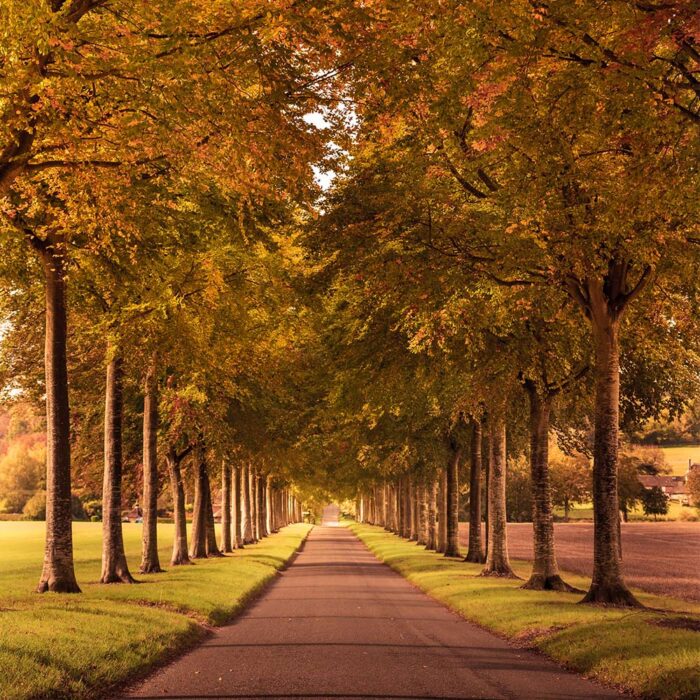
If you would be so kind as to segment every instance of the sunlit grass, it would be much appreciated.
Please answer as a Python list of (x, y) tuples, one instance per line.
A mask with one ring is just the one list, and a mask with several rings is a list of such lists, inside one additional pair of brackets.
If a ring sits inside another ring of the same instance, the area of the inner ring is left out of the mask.
[[(201, 560), (192, 566), (168, 568), (164, 574), (138, 575), (139, 585), (101, 585), (96, 583), (100, 573), (101, 524), (95, 523), (74, 524), (76, 571), (83, 593), (79, 595), (33, 594), (40, 573), (42, 556), (44, 523), (0, 522), (0, 551), (2, 555), (0, 574), (0, 699), (11, 700), (22, 698), (89, 698), (126, 679), (143, 674), (154, 665), (185, 648), (206, 634), (206, 626), (225, 623), (287, 562), (311, 528), (307, 525), (293, 525), (255, 545), (224, 558)], [(140, 555), (141, 526), (124, 524), (125, 545), (132, 573), (137, 572)], [(168, 563), (173, 525), (159, 526), (162, 564)]]
[[(668, 698), (698, 698), (700, 686), (700, 634), (693, 631), (660, 627), (653, 622), (669, 617), (688, 616), (700, 621), (700, 605), (638, 591), (634, 592), (644, 604), (657, 610), (633, 611), (576, 604), (581, 598), (580, 594), (528, 591), (520, 589), (522, 581), (478, 577), (482, 565), (470, 564), (433, 553), (375, 527), (352, 523), (351, 527), (377, 557), (406, 577), (409, 581), (466, 618), (498, 633), (536, 647), (566, 666), (605, 682), (645, 696)], [(566, 581), (586, 590), (591, 579), (567, 573)], [(531, 567), (527, 562), (514, 562), (515, 571), (525, 579)]]

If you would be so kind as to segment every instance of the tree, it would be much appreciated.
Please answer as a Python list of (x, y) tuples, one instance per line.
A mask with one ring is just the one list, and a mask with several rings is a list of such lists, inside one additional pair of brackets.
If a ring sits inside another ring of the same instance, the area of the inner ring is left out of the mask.
[(589, 457), (579, 453), (570, 456), (562, 452), (555, 445), (551, 447), (555, 454), (551, 461), (552, 493), (553, 503), (564, 509), (564, 519), (568, 522), (570, 510), (573, 504), (587, 502), (591, 496), (591, 467)]
[(476, 563), (483, 563), (484, 559), (481, 531), (481, 483), (482, 461), (482, 420), (472, 419), (472, 428), (470, 448), (469, 516), (469, 533), (468, 550), (464, 561)]
[(510, 566), (507, 544), (506, 492), (506, 422), (503, 413), (489, 414), (489, 440), (490, 482), (488, 491), (489, 505), (488, 515), (489, 521), (489, 534), (486, 560), (482, 575), (487, 576), (498, 576), (512, 578), (518, 578)]
[(687, 476), (687, 488), (689, 496), (690, 504), (700, 508), (700, 469), (696, 467), (689, 472)]
[(668, 512), (668, 498), (661, 488), (657, 486), (654, 486), (649, 489), (644, 489), (641, 494), (640, 498), (645, 515), (653, 515), (656, 521), (658, 515), (666, 515)]

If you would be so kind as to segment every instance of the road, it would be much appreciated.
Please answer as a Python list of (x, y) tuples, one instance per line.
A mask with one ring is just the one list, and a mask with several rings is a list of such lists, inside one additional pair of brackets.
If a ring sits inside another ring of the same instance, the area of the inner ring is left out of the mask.
[[(664, 594), (692, 601), (700, 601), (700, 522), (641, 522), (622, 524), (623, 556), (623, 571), (627, 582), (631, 585), (652, 593)], [(592, 572), (593, 523), (555, 523), (555, 548), (561, 569), (590, 576)], [(532, 560), (532, 523), (508, 523), (509, 555), (514, 559)], [(468, 524), (460, 524), (460, 543), (466, 553), (468, 539)]]
[(247, 612), (230, 625), (218, 629), (201, 645), (149, 678), (125, 697), (186, 699), (197, 698), (468, 698), (524, 700), (613, 698), (620, 695), (567, 672), (537, 654), (512, 647), (503, 640), (464, 621), (428, 597), (373, 557), (348, 529), (334, 526), (326, 517), (324, 526), (315, 527), (294, 562)]

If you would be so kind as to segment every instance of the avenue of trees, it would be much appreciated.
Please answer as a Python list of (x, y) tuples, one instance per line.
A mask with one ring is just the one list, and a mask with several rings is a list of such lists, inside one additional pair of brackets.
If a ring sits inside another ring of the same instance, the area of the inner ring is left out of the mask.
[[(381, 0), (243, 0), (237, 3), (10, 0), (0, 8), (0, 260), (4, 393), (46, 403), (46, 553), (38, 590), (78, 591), (72, 565), (71, 480), (102, 474), (103, 582), (132, 581), (121, 543), (122, 481), (136, 463), (144, 513), (143, 571), (159, 571), (155, 526), (158, 493), (169, 483), (175, 516), (173, 564), (227, 550), (300, 517), (300, 505), (331, 497), (357, 499), (357, 516), (438, 551), (484, 564), (483, 575), (514, 576), (508, 557), (506, 498), (510, 463), (527, 455), (534, 536), (534, 566), (525, 588), (568, 590), (554, 556), (553, 495), (549, 453), (553, 438), (570, 461), (592, 456), (590, 490), (594, 511), (594, 574), (585, 602), (638, 606), (621, 573), (620, 511), (627, 508), (618, 483), (621, 431), (631, 433), (646, 421), (679, 416), (699, 387), (698, 325), (700, 106), (700, 11), (693, 2), (575, 2), (426, 0), (418, 6)], [(460, 472), (469, 474), (469, 548), (459, 551)], [(189, 544), (185, 522), (183, 479), (195, 481), (195, 504)], [(212, 483), (222, 487), (222, 542), (213, 535)]]

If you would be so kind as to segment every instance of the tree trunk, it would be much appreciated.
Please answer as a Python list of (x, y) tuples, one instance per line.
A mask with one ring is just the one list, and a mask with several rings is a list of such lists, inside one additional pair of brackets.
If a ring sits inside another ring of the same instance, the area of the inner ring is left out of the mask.
[(591, 292), (591, 319), (595, 343), (595, 424), (593, 480), (594, 538), (594, 561), (592, 583), (582, 602), (641, 607), (641, 605), (627, 587), (622, 576), (619, 544), (619, 505), (617, 479), (619, 430), (619, 320), (610, 309), (602, 285), (589, 285)]
[(261, 540), (266, 536), (265, 525), (266, 518), (265, 505), (265, 480), (262, 475), (258, 474), (256, 478), (256, 490), (258, 506), (258, 535)]
[(72, 534), (70, 435), (67, 366), (66, 350), (67, 322), (65, 295), (64, 262), (61, 253), (43, 245), (39, 250), (43, 267), (45, 282), (45, 369), (47, 445), (46, 455), (46, 533), (43, 568), (37, 592), (80, 593), (74, 572)]
[(413, 512), (413, 507), (411, 496), (411, 484), (410, 479), (407, 475), (404, 479), (403, 491), (404, 507), (404, 526), (403, 537), (410, 540), (412, 534)]
[(265, 535), (268, 536), (274, 531), (273, 514), (273, 497), (271, 485), (272, 477), (268, 474), (264, 482), (265, 520)]
[(102, 569), (100, 583), (135, 583), (129, 571), (124, 548), (121, 517), (122, 447), (122, 416), (123, 410), (122, 363), (120, 357), (115, 357), (107, 364), (106, 381), (104, 427), (104, 475), (103, 480)]
[(480, 421), (473, 419), (471, 445), (469, 506), (470, 510), (468, 550), (464, 561), (475, 563), (484, 563), (481, 530), (481, 502), (482, 438), (482, 425)]
[(489, 516), (489, 495), (491, 487), (491, 478), (493, 459), (493, 443), (490, 430), (486, 430), (487, 433), (482, 441), (482, 455), (484, 450), (484, 441), (486, 450), (487, 458), (485, 462), (485, 475), (484, 488), (482, 492), (482, 502), (484, 506), (484, 552), (488, 551), (490, 535)]
[(418, 509), (416, 480), (413, 478), (409, 478), (408, 483), (408, 497), (410, 505), (410, 524), (409, 541), (418, 541)]
[(232, 543), (233, 549), (243, 548), (241, 524), (242, 513), (241, 506), (241, 496), (240, 485), (241, 481), (240, 472), (240, 467), (237, 466), (232, 469), (232, 482), (231, 486), (232, 500), (232, 514), (233, 522)]
[(197, 449), (195, 461), (195, 478), (194, 501), (190, 550), (190, 558), (206, 558), (207, 554), (207, 487), (206, 464), (204, 449), (201, 445)]
[(243, 508), (243, 541), (244, 545), (254, 544), (252, 508), (250, 494), (250, 487), (249, 480), (250, 472), (249, 467), (243, 466), (241, 469), (241, 488)]
[(542, 396), (533, 383), (525, 383), (528, 392), (530, 411), (530, 457), (533, 512), (533, 542), (534, 554), (532, 574), (522, 588), (534, 590), (552, 590), (573, 592), (577, 590), (565, 583), (559, 573), (554, 546), (553, 512), (548, 461), (548, 447), (550, 416), (552, 395)]
[(221, 511), (221, 551), (225, 553), (229, 553), (233, 551), (231, 519), (231, 507), (232, 503), (231, 490), (232, 472), (230, 463), (225, 459), (222, 462), (222, 488)]
[(187, 538), (187, 530), (184, 487), (181, 469), (181, 458), (172, 447), (166, 455), (166, 459), (170, 480), (173, 504), (174, 524), (174, 535), (172, 556), (170, 562), (172, 566), (191, 564), (188, 551)]
[(458, 534), (459, 520), (459, 464), (461, 457), (461, 448), (455, 443), (451, 445), (451, 454), (447, 464), (446, 477), (446, 499), (447, 503), (446, 522), (446, 545), (444, 555), (450, 557), (460, 557)]
[(251, 535), (253, 543), (257, 543), (259, 540), (257, 506), (258, 506), (255, 486), (255, 471), (250, 465), (248, 468), (248, 479), (247, 484), (249, 492), (249, 496), (251, 513)]
[(517, 578), (509, 563), (507, 539), (506, 502), (506, 425), (503, 416), (492, 416), (489, 427), (491, 446), (490, 450), (493, 456), (491, 467), (489, 490), (489, 538), (486, 562), (481, 575), (488, 575)]
[(142, 504), (143, 514), (142, 537), (142, 558), (140, 568), (140, 573), (158, 573), (163, 571), (159, 561), (157, 531), (158, 518), (157, 513), (158, 487), (157, 440), (158, 420), (158, 395), (154, 363), (148, 369), (144, 387), (143, 440), (143, 493)]
[(261, 503), (260, 494), (260, 476), (255, 472), (251, 475), (252, 481), (252, 497), (254, 504), (254, 536), (257, 541), (262, 540), (261, 523), (261, 516), (260, 507)]
[(427, 534), (426, 549), (433, 550), (437, 548), (437, 481), (432, 477), (427, 486)]
[(447, 474), (444, 468), (440, 473), (439, 481), (438, 502), (438, 545), (436, 551), (439, 553), (445, 553), (447, 545)]
[(206, 553), (208, 557), (220, 557), (224, 556), (218, 546), (216, 535), (211, 487), (207, 469), (205, 467), (204, 474), (204, 488), (205, 510), (206, 544)]
[(418, 521), (418, 538), (417, 542), (419, 545), (426, 546), (429, 538), (428, 529), (428, 499), (427, 488), (424, 482), (421, 482), (417, 487)]

